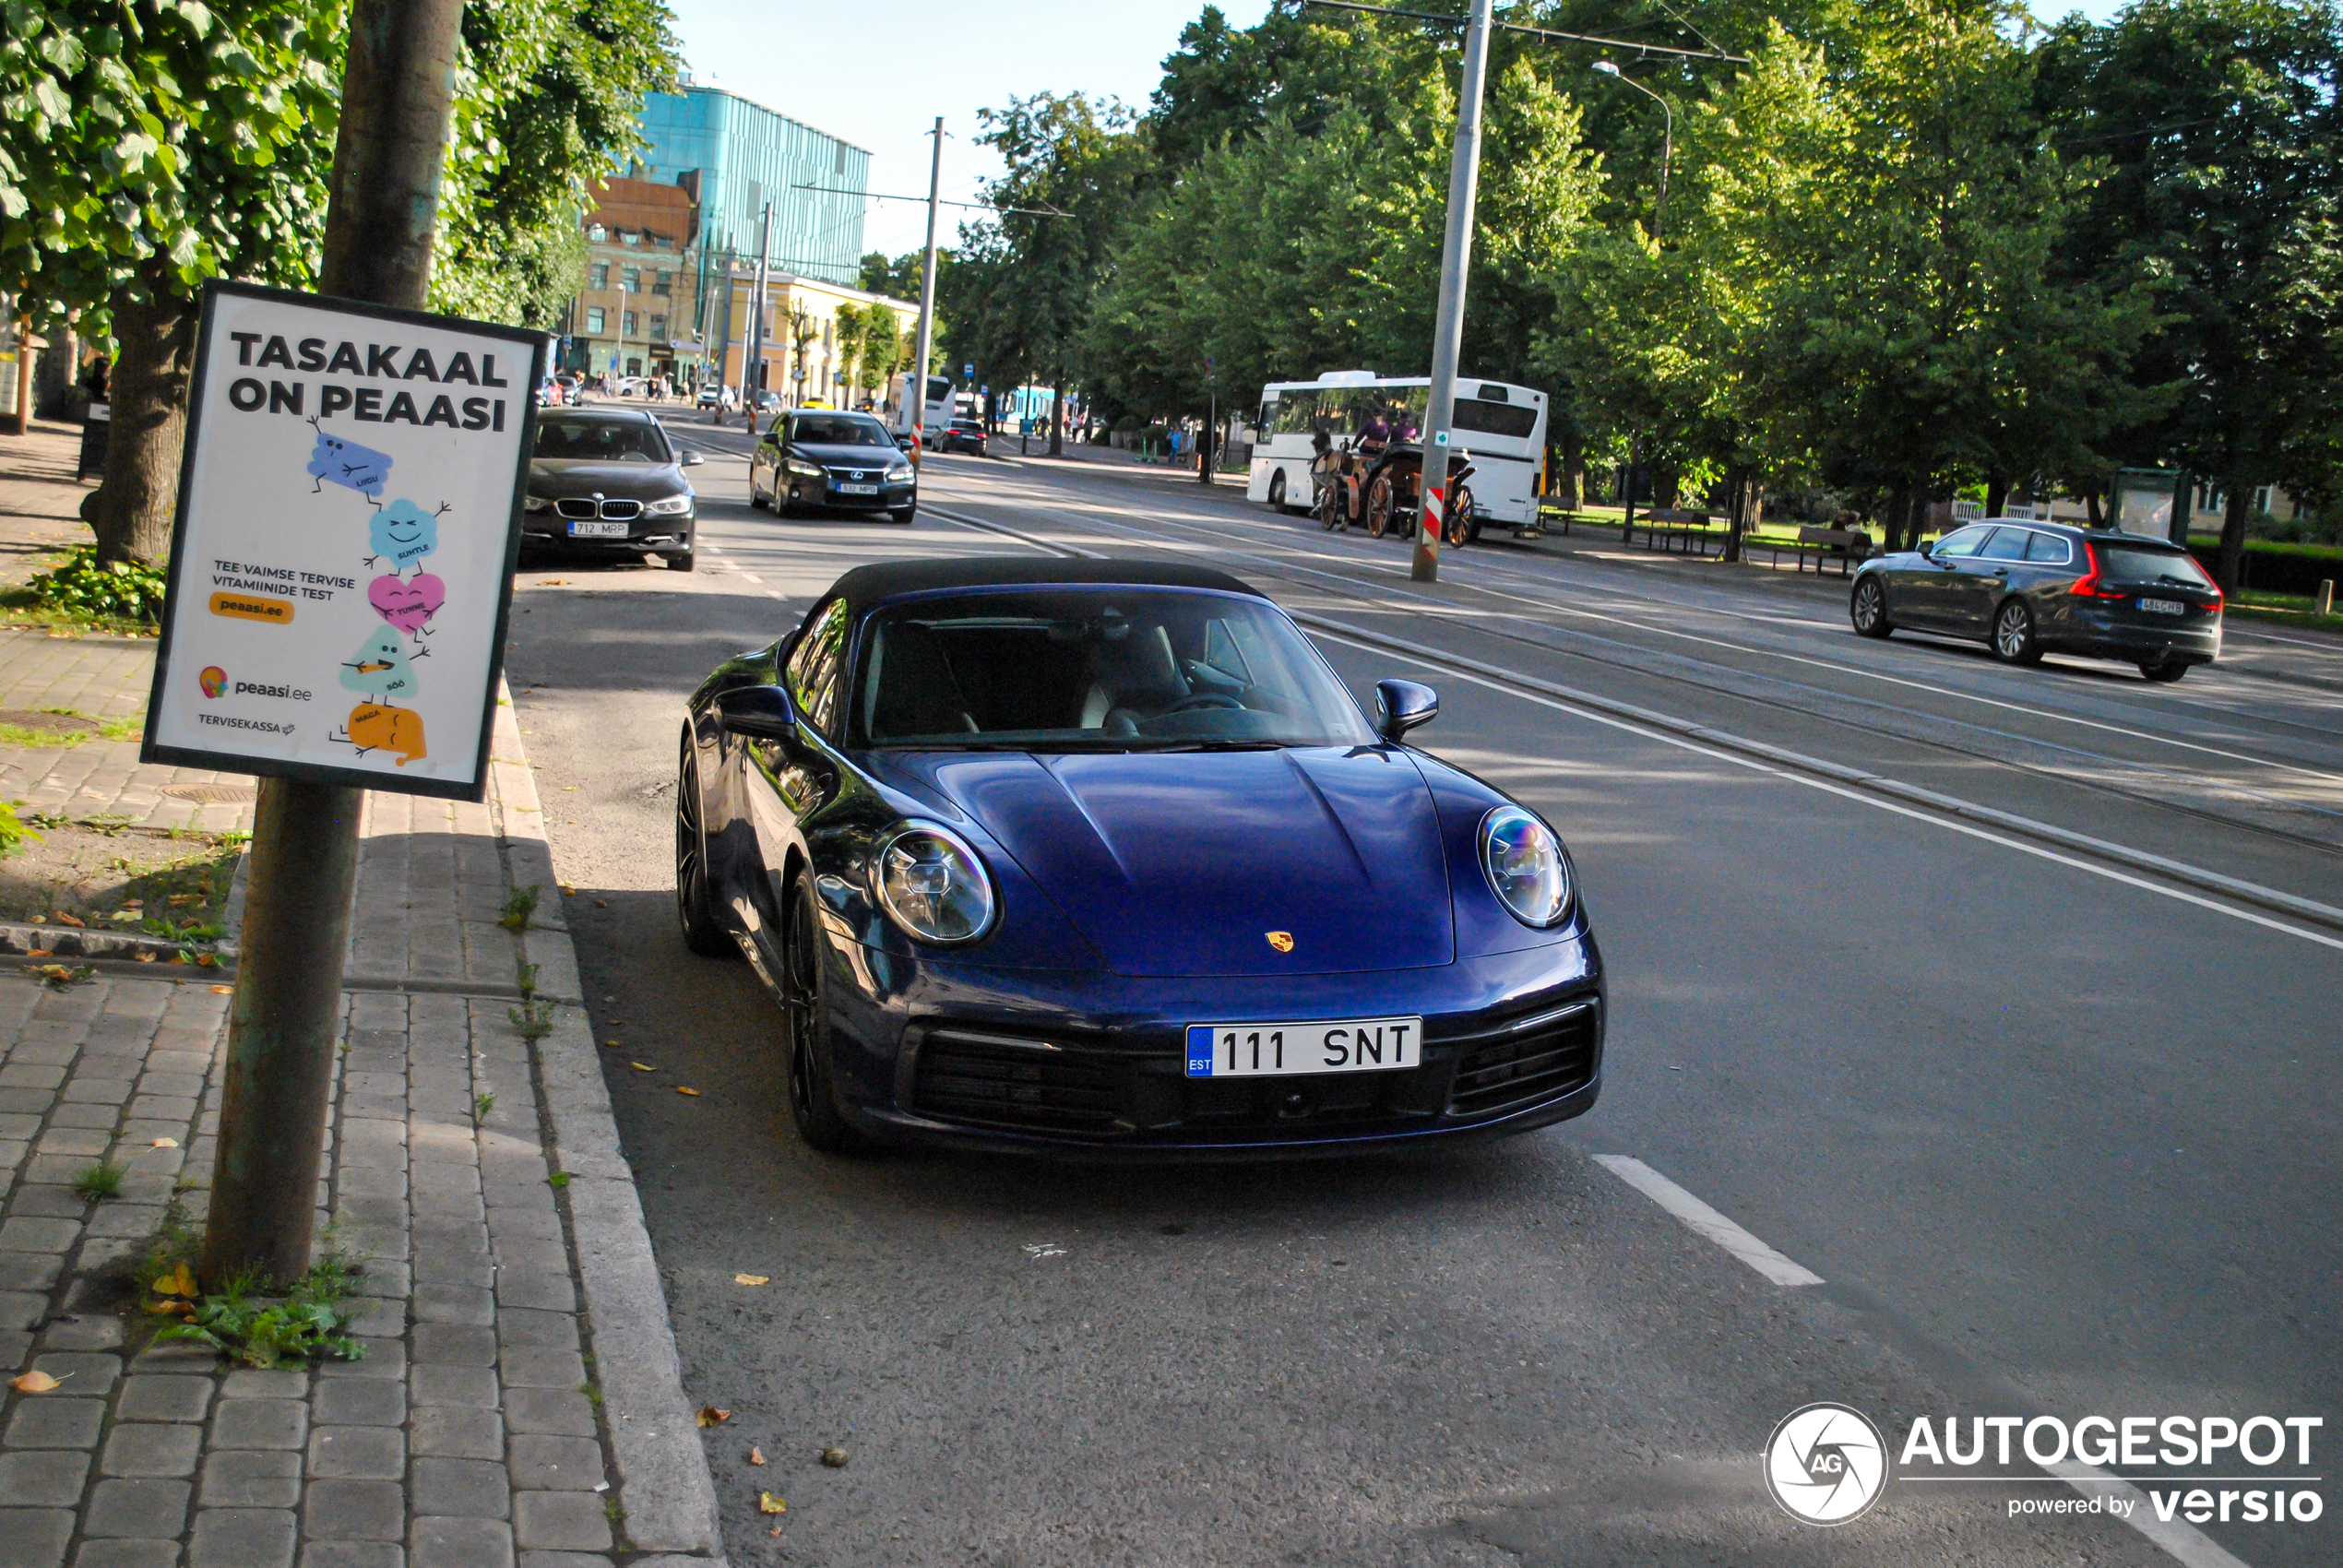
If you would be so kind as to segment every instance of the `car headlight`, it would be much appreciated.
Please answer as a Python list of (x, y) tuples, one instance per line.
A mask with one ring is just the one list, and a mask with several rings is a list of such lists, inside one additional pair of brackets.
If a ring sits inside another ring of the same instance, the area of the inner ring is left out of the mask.
[(1572, 889), (1567, 860), (1554, 833), (1535, 815), (1518, 806), (1495, 807), (1483, 818), (1479, 836), (1483, 871), (1493, 892), (1515, 917), (1535, 929), (1552, 926), (1561, 920), (1569, 909)]
[(917, 940), (944, 946), (973, 942), (990, 931), (998, 908), (989, 875), (976, 851), (956, 834), (934, 824), (913, 821), (896, 830), (880, 845), (873, 861), (874, 885), (882, 906), (898, 926)]
[(644, 511), (646, 516), (668, 516), (683, 514), (691, 510), (694, 498), (692, 494), (686, 493), (660, 499), (645, 505)]
[(524, 504), (525, 512), (530, 514), (541, 514), (553, 511), (556, 503), (551, 498), (530, 494), (526, 496)]
[(795, 476), (818, 479), (824, 477), (824, 471), (819, 466), (792, 457), (786, 463), (787, 471)]
[(913, 471), (909, 462), (900, 462), (887, 469), (886, 475), (886, 480), (891, 482), (903, 482), (913, 479)]

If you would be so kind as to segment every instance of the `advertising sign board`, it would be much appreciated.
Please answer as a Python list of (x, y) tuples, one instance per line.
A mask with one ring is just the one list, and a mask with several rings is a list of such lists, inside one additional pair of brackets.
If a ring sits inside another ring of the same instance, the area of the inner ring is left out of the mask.
[(545, 373), (544, 334), (276, 290), (213, 283), (203, 300), (163, 621), (141, 760), (462, 799), (482, 799), (529, 452), (535, 387)]

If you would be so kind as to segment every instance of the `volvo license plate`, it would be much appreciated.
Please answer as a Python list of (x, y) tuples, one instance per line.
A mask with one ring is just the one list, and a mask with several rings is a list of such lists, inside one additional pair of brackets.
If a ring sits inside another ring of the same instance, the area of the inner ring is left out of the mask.
[(1421, 1064), (1421, 1018), (1418, 1016), (1295, 1022), (1195, 1024), (1187, 1027), (1186, 1075), (1193, 1077), (1304, 1075), (1348, 1072), (1409, 1070)]
[(607, 538), (623, 539), (628, 536), (628, 525), (622, 521), (574, 521), (568, 524), (569, 536), (575, 538)]
[(2168, 615), (2185, 614), (2186, 605), (2181, 601), (2152, 598), (2143, 598), (2138, 600), (2138, 607), (2142, 612)]

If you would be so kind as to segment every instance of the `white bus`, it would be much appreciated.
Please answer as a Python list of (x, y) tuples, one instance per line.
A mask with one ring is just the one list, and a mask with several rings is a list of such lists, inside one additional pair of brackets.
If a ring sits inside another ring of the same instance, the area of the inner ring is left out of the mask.
[[(1313, 382), (1272, 384), (1263, 390), (1247, 492), (1248, 498), (1278, 507), (1306, 508), (1314, 499), (1310, 476), (1314, 434), (1323, 429), (1337, 445), (1358, 442), (1372, 422), (1380, 417), (1397, 442), (1419, 441), (1428, 398), (1429, 378), (1384, 378), (1359, 371), (1327, 373)], [(1450, 444), (1469, 451), (1477, 469), (1469, 482), (1477, 517), (1516, 526), (1537, 521), (1548, 429), (1547, 395), (1524, 386), (1458, 377)]]
[[(922, 426), (922, 441), (931, 444), (940, 436), (955, 414), (954, 385), (947, 376), (931, 374), (927, 380), (927, 395)], [(916, 379), (912, 372), (898, 372), (890, 379), (886, 408), (889, 430), (899, 435), (910, 432), (911, 415), (909, 390)]]

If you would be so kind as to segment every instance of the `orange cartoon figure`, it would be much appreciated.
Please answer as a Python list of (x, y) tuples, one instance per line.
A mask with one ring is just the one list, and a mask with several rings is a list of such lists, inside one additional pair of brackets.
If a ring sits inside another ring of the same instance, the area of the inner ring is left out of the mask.
[(352, 709), (348, 717), (346, 732), (332, 737), (353, 744), (361, 755), (377, 748), (396, 752), (399, 767), (426, 755), (422, 716), (418, 712), (378, 702), (363, 702)]

